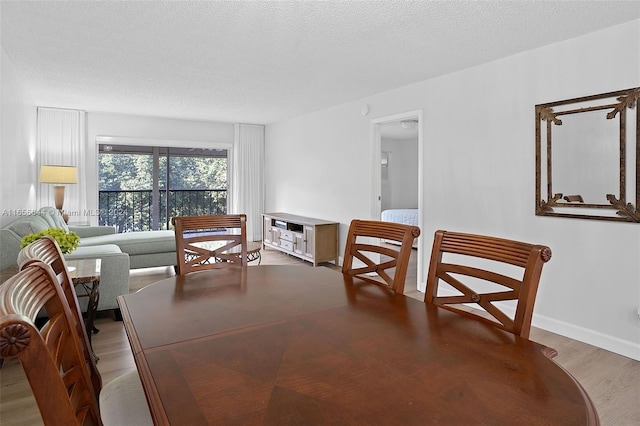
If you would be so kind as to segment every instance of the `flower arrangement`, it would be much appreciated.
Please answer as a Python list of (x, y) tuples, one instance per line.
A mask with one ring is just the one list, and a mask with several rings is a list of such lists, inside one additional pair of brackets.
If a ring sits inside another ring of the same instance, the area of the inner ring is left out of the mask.
[(44, 236), (50, 236), (54, 238), (58, 244), (63, 254), (67, 254), (70, 253), (78, 247), (79, 240), (80, 238), (76, 232), (72, 231), (67, 232), (61, 228), (49, 228), (39, 232), (26, 235), (21, 239), (21, 248), (25, 247), (34, 241)]

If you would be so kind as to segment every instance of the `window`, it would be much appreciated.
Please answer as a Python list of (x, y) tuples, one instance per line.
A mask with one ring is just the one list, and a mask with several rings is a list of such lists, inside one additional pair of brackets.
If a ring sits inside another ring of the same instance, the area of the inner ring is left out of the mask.
[(165, 229), (170, 229), (169, 224), (171, 217), (179, 215), (227, 214), (227, 149), (178, 148), (100, 144), (99, 149), (98, 167), (99, 179), (99, 225), (115, 225), (118, 232)]

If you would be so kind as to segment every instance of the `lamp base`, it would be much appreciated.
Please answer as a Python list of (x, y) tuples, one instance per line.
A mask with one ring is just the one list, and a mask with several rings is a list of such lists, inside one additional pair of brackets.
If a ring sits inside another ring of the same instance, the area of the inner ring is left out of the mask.
[(63, 210), (64, 194), (65, 187), (61, 185), (54, 185), (54, 199), (55, 207), (60, 213), (65, 223), (68, 223), (69, 217)]

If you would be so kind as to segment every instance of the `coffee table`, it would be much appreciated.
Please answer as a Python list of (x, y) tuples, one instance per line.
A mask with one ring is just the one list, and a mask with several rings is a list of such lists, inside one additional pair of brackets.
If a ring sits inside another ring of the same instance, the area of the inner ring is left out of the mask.
[[(259, 266), (261, 262), (261, 242), (247, 242), (247, 262), (251, 262), (257, 260)], [(240, 247), (236, 247), (230, 251), (232, 253), (240, 253)]]

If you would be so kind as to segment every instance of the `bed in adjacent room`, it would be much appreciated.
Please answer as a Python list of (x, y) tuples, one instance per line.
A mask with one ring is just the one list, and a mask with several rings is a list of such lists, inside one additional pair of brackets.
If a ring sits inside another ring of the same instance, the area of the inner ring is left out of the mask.
[[(400, 223), (409, 225), (418, 226), (418, 209), (389, 209), (382, 211), (381, 216), (381, 221)], [(417, 238), (414, 242), (413, 247), (417, 249)]]

